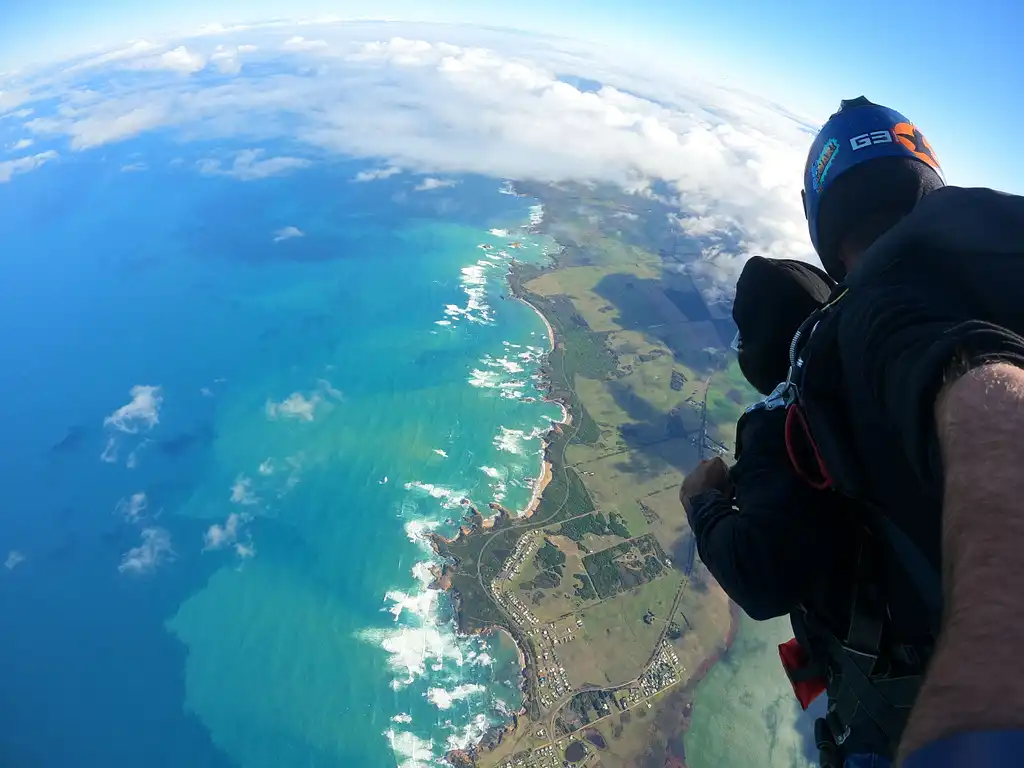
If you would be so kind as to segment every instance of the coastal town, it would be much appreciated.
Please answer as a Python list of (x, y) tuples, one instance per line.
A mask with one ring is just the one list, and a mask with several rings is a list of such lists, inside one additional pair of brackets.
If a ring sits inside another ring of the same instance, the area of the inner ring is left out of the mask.
[[(629, 712), (633, 707), (653, 708), (650, 700), (679, 683), (687, 671), (680, 664), (678, 656), (668, 644), (662, 644), (657, 650), (648, 669), (641, 678), (632, 685), (612, 692), (606, 690), (596, 706), (597, 718), (583, 723), (576, 722), (574, 729), (556, 728), (555, 732), (549, 734), (545, 727), (539, 727), (534, 734), (541, 745), (513, 756), (498, 764), (497, 768), (559, 768), (565, 765), (585, 765), (586, 761), (569, 761), (562, 757), (571, 743), (580, 744), (582, 749), (587, 750), (581, 741), (573, 741), (574, 736), (585, 729), (593, 727), (616, 712)], [(586, 754), (597, 754), (597, 750), (591, 749)], [(613, 701), (612, 705), (608, 704), (608, 697)], [(593, 701), (594, 692), (590, 692)]]

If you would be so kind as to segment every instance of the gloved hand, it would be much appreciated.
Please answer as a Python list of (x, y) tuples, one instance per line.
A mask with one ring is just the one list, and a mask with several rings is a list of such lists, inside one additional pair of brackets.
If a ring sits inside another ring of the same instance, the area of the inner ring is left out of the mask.
[(695, 496), (710, 490), (718, 490), (728, 497), (732, 497), (732, 490), (729, 475), (729, 467), (723, 459), (717, 456), (712, 459), (702, 461), (685, 479), (680, 490), (680, 500), (687, 513), (691, 513), (690, 500)]

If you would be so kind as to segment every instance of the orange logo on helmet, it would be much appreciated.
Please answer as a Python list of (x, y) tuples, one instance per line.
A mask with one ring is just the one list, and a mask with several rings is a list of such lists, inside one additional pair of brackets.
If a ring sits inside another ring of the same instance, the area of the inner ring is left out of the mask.
[(930, 144), (921, 132), (913, 124), (906, 122), (902, 122), (894, 125), (893, 132), (897, 141), (909, 150), (917, 157), (937, 171), (941, 173), (941, 167)]

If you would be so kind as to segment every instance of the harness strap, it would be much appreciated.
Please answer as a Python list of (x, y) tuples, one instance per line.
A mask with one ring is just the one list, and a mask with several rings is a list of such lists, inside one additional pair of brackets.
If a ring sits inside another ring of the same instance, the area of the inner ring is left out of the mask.
[[(874, 722), (895, 750), (923, 677), (923, 672), (887, 677), (892, 665), (889, 656), (882, 657), (882, 649), (885, 612), (872, 588), (876, 581), (874, 551), (875, 539), (869, 527), (864, 527), (858, 533), (858, 550), (849, 620), (844, 640), (840, 640), (814, 615), (804, 611), (800, 621), (802, 631), (814, 633), (820, 653), (829, 660), (828, 673), (831, 704), (827, 720), (838, 744), (844, 742), (862, 714)], [(885, 662), (884, 669), (879, 669), (881, 660)]]
[(870, 532), (866, 528), (861, 528), (858, 535), (858, 550), (855, 568), (856, 577), (853, 582), (850, 613), (844, 645), (853, 654), (858, 664), (866, 674), (871, 674), (879, 657), (883, 632), (883, 610), (879, 602), (876, 588), (878, 575), (875, 569), (872, 553)]
[(865, 503), (864, 507), (868, 512), (875, 528), (879, 530), (890, 551), (890, 556), (895, 558), (914, 584), (917, 593), (925, 604), (930, 633), (935, 637), (939, 635), (941, 627), (941, 618), (944, 601), (941, 578), (938, 571), (902, 530), (886, 515), (870, 503)]
[[(848, 483), (841, 465), (838, 470), (843, 486), (843, 494), (860, 501), (867, 511), (872, 529), (888, 547), (890, 556), (900, 563), (921, 597), (926, 608), (929, 628), (933, 636), (938, 636), (941, 626), (941, 618), (944, 601), (941, 575), (916, 544), (885, 514), (856, 488), (847, 488)], [(802, 411), (794, 414), (794, 406), (790, 405), (786, 426), (786, 440), (787, 452), (796, 472), (812, 487), (821, 490), (828, 488), (839, 489), (827, 467), (811, 432), (806, 415)], [(798, 406), (802, 401), (804, 391), (805, 361), (803, 355), (808, 342), (820, 323), (846, 295), (849, 289), (844, 289), (830, 302), (807, 318), (794, 336), (790, 348), (790, 367), (786, 385), (792, 385)], [(798, 459), (796, 438), (799, 433), (810, 447), (818, 477), (810, 477)]]
[(860, 708), (878, 726), (895, 747), (902, 733), (923, 677), (922, 675), (871, 680), (848, 651), (834, 636), (827, 634), (823, 639), (828, 645), (832, 656), (839, 665), (842, 677), (835, 701), (835, 713), (840, 723), (848, 727)]

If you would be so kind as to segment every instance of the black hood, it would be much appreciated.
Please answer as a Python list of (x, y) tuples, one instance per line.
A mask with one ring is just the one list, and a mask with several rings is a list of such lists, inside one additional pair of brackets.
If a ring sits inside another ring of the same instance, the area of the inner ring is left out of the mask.
[(788, 354), (791, 341), (802, 322), (825, 303), (836, 284), (821, 268), (799, 261), (770, 259), (754, 256), (745, 264), (737, 284), (733, 314), (742, 342), (739, 358), (740, 368), (747, 380), (761, 393), (767, 395), (786, 377), (789, 365)]

